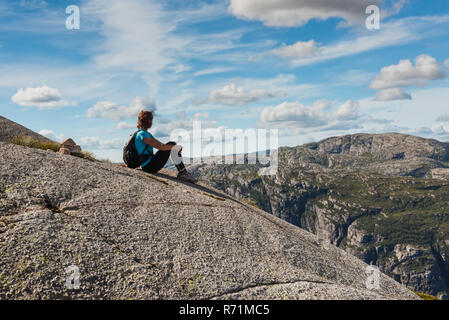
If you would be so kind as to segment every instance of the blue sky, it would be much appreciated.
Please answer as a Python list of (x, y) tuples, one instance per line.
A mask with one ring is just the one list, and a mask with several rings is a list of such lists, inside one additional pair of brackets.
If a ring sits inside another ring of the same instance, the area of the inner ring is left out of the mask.
[[(293, 146), (333, 136), (362, 132), (372, 133), (399, 132), (433, 138), (445, 141), (449, 140), (449, 0), (422, 1), (418, 0), (381, 1), (377, 0), (228, 0), (224, 1), (128, 0), (43, 1), (39, 0), (0, 1), (0, 114), (56, 140), (71, 137), (85, 149), (94, 152), (97, 157), (120, 161), (123, 144), (135, 128), (136, 115), (140, 109), (155, 109), (157, 116), (151, 132), (162, 141), (168, 141), (170, 133), (177, 129), (192, 130), (192, 119), (202, 120), (202, 127), (212, 130), (259, 128), (279, 128), (281, 145)], [(367, 6), (375, 4), (381, 9), (380, 30), (367, 30), (365, 23)], [(80, 8), (80, 30), (67, 30), (65, 22), (68, 16), (65, 11), (70, 4)]]

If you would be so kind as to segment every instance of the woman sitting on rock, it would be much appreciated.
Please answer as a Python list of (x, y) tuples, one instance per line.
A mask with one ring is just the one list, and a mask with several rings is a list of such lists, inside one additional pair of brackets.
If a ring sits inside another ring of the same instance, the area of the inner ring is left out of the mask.
[[(169, 142), (166, 144), (162, 143), (153, 137), (147, 130), (152, 127), (153, 115), (153, 111), (146, 111), (142, 110), (138, 117), (138, 122), (137, 126), (139, 130), (135, 138), (135, 144), (138, 154), (141, 155), (149, 156), (148, 160), (141, 165), (143, 171), (150, 173), (156, 173), (164, 167), (170, 157), (172, 150), (178, 153), (178, 159), (172, 159), (173, 162), (178, 170), (177, 178), (181, 180), (193, 183), (197, 182), (186, 169), (182, 161), (181, 150), (182, 152), (182, 146), (178, 145), (174, 142)], [(160, 150), (154, 154), (153, 154), (153, 148)]]

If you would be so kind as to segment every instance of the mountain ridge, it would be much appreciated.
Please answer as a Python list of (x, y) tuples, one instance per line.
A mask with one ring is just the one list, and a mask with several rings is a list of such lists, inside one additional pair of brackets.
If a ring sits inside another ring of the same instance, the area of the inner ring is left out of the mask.
[[(371, 150), (390, 151), (382, 155), (377, 152), (378, 155), (386, 159), (406, 159), (418, 157), (429, 157), (436, 160), (449, 161), (449, 143), (439, 141), (435, 139), (428, 139), (416, 136), (392, 132), (392, 133), (373, 134), (361, 133), (327, 138), (315, 143), (306, 144), (303, 146), (312, 149), (318, 146), (318, 151), (331, 154), (349, 154), (361, 156), (365, 153), (375, 153)], [(425, 145), (425, 149), (413, 150), (412, 146), (420, 146)], [(429, 156), (430, 150), (434, 150), (433, 154)], [(399, 147), (399, 150), (394, 149)]]
[(377, 264), (384, 272), (417, 291), (424, 292), (447, 299), (449, 291), (449, 221), (447, 213), (448, 207), (449, 183), (448, 144), (434, 140), (395, 133), (382, 134), (359, 134), (328, 138), (318, 142), (295, 147), (280, 147), (279, 152), (279, 170), (275, 176), (258, 176), (258, 165), (221, 165), (195, 164), (188, 166), (194, 175), (201, 178), (209, 184), (243, 201), (249, 202), (278, 217), (307, 230), (355, 255), (368, 263)]

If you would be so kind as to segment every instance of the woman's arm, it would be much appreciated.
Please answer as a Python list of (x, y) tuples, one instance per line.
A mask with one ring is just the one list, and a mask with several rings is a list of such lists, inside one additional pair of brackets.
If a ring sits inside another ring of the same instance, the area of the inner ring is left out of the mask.
[(152, 147), (162, 151), (169, 151), (175, 146), (162, 143), (156, 139), (154, 138), (145, 138), (143, 141), (143, 142)]

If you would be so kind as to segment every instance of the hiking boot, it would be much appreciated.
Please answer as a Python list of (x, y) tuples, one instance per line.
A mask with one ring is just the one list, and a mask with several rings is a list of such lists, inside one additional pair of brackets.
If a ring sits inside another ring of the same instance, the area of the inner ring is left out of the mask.
[(183, 171), (178, 173), (177, 178), (180, 180), (192, 183), (195, 183), (199, 181), (193, 177), (187, 170), (183, 170)]

